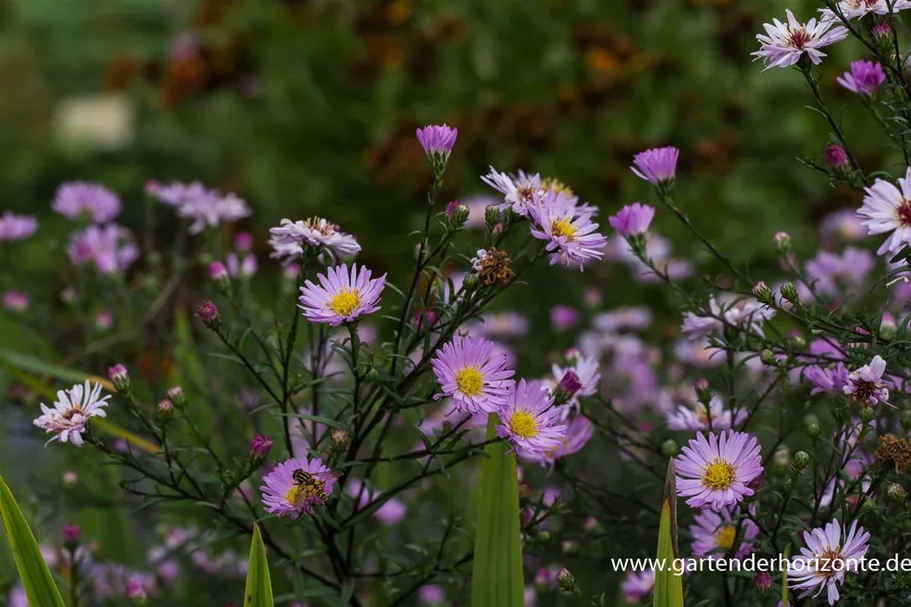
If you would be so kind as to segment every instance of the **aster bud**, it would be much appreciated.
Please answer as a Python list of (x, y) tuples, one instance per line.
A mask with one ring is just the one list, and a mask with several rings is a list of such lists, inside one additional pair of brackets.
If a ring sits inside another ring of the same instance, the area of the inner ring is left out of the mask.
[(892, 338), (897, 331), (897, 324), (894, 316), (887, 312), (883, 316), (880, 323), (879, 332), (880, 337), (887, 340)]
[(567, 364), (572, 366), (576, 365), (581, 357), (581, 353), (579, 349), (575, 348), (571, 348), (566, 350), (564, 354), (564, 358)]
[(137, 580), (129, 580), (125, 589), (126, 596), (133, 601), (133, 604), (142, 606), (146, 604), (147, 598), (145, 590), (142, 586), (141, 582)]
[(778, 361), (774, 353), (771, 350), (765, 349), (760, 352), (760, 359), (761, 363), (767, 366), (774, 367), (778, 365)]
[(793, 457), (793, 464), (796, 470), (801, 470), (806, 467), (809, 461), (809, 456), (807, 452), (800, 450), (795, 453)]
[(661, 451), (664, 456), (669, 458), (675, 456), (678, 450), (678, 444), (673, 439), (668, 439), (662, 443), (661, 447)]
[(861, 515), (872, 515), (877, 514), (878, 510), (878, 505), (874, 499), (870, 498), (866, 498), (861, 505), (860, 512)]
[(346, 429), (338, 428), (332, 428), (330, 431), (330, 435), (333, 446), (337, 448), (341, 448), (345, 447), (348, 443), (350, 439), (349, 434)]
[(810, 423), (806, 425), (806, 431), (808, 436), (813, 437), (817, 437), (820, 433), (821, 429), (818, 423)]
[(231, 284), (228, 272), (224, 264), (219, 261), (213, 261), (208, 266), (209, 277), (215, 285), (218, 292), (226, 296), (230, 291)]
[(181, 386), (175, 386), (167, 390), (168, 397), (174, 406), (179, 409), (183, 408), (187, 404), (187, 400)]
[(841, 145), (835, 144), (829, 144), (826, 150), (825, 156), (827, 164), (833, 169), (838, 172), (843, 172), (848, 168), (849, 160), (846, 151)]
[(196, 309), (195, 316), (199, 317), (208, 328), (215, 330), (220, 326), (221, 319), (217, 307), (212, 301), (206, 300), (201, 303)]
[(784, 467), (789, 465), (791, 460), (790, 449), (786, 445), (782, 445), (775, 451), (773, 457), (773, 461), (777, 466)]
[(707, 405), (711, 401), (712, 395), (708, 380), (704, 378), (701, 378), (696, 381), (694, 385), (698, 402), (704, 405)]
[(791, 338), (791, 343), (794, 349), (801, 351), (805, 349), (807, 345), (806, 341), (803, 337), (798, 335)]
[(891, 46), (892, 40), (892, 28), (886, 20), (883, 20), (871, 29), (871, 32), (877, 41), (887, 41)]
[(764, 281), (759, 281), (754, 286), (752, 290), (753, 295), (759, 302), (770, 305), (774, 304), (774, 297), (771, 290)]
[(463, 281), (463, 286), (466, 292), (471, 292), (478, 288), (480, 284), (480, 280), (477, 274), (471, 273), (466, 275)]
[(590, 532), (597, 532), (604, 529), (598, 519), (593, 516), (589, 516), (584, 519), (583, 525), (583, 530)]
[(250, 458), (255, 463), (261, 463), (267, 457), (273, 446), (273, 442), (270, 436), (257, 434), (252, 438), (250, 445)]
[(502, 213), (500, 209), (497, 205), (490, 205), (485, 208), (485, 224), (490, 231), (493, 231), (502, 220)]
[(527, 499), (531, 497), (533, 493), (533, 488), (531, 484), (524, 480), (519, 482), (518, 487), (518, 491), (519, 497), (523, 499)]
[(554, 390), (554, 404), (557, 406), (565, 404), (574, 395), (581, 389), (582, 385), (580, 379), (572, 370), (565, 372), (563, 376)]
[(767, 572), (764, 571), (757, 574), (754, 578), (754, 584), (761, 595), (764, 595), (772, 588), (773, 582), (771, 575)]
[(69, 550), (74, 550), (79, 544), (81, 537), (81, 526), (71, 523), (63, 525), (61, 532), (64, 547), (65, 547)]
[(872, 407), (862, 407), (859, 412), (858, 416), (862, 423), (868, 424), (872, 421), (875, 416), (874, 412)]
[(73, 470), (67, 470), (63, 473), (62, 478), (63, 484), (66, 486), (73, 486), (78, 482), (79, 478), (78, 474)]
[(790, 282), (787, 282), (782, 285), (780, 289), (780, 293), (781, 297), (790, 302), (795, 304), (799, 302), (799, 295), (797, 289), (794, 284)]
[(557, 573), (556, 580), (559, 586), (564, 590), (569, 592), (575, 589), (575, 578), (568, 569), (563, 568)]
[(125, 393), (129, 391), (131, 383), (128, 372), (125, 366), (119, 363), (110, 367), (108, 373), (109, 377), (115, 388), (118, 392)]
[(461, 228), (469, 218), (470, 210), (468, 206), (456, 201), (452, 201), (446, 205), (446, 214), (451, 228)]
[(169, 399), (164, 399), (159, 402), (158, 407), (158, 416), (162, 423), (166, 423), (172, 418), (174, 409), (173, 403)]
[(540, 530), (537, 534), (537, 538), (541, 543), (545, 543), (549, 541), (550, 537), (550, 535), (549, 531), (545, 530)]
[(784, 255), (791, 251), (791, 237), (787, 232), (779, 231), (774, 236), (775, 247), (779, 254)]
[(902, 485), (893, 482), (888, 486), (887, 493), (888, 498), (892, 501), (897, 503), (905, 501), (906, 493)]
[(252, 250), (254, 243), (254, 235), (249, 232), (237, 232), (234, 237), (234, 248), (239, 252), (246, 253)]

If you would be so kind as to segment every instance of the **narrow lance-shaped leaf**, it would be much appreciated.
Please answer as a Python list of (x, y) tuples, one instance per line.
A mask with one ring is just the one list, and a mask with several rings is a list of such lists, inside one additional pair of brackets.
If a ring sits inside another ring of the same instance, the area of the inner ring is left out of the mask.
[(677, 500), (674, 461), (670, 460), (668, 467), (660, 518), (657, 556), (658, 562), (664, 564), (659, 566), (655, 573), (654, 598), (654, 607), (683, 607), (684, 603), (681, 575), (676, 575), (673, 569), (674, 562), (677, 557), (677, 517), (676, 504)]
[(36, 541), (10, 489), (0, 476), (0, 516), (22, 584), (30, 605), (45, 607), (66, 607), (48, 568), (41, 554)]
[[(471, 600), (472, 607), (524, 607), (524, 589), (522, 563), (517, 472), (515, 454), (506, 455), (507, 445), (501, 441), (486, 446), (487, 457), (483, 464), (476, 530), (472, 579)], [(490, 414), (488, 421), (487, 438), (496, 438), (496, 426), (499, 421), (495, 414)]]
[(273, 607), (274, 603), (270, 576), (265, 549), (259, 525), (254, 525), (254, 530), (248, 566), (244, 600), (243, 607)]
[[(788, 595), (788, 587), (787, 566), (782, 569), (782, 576), (781, 580), (782, 588), (782, 596), (781, 603), (783, 607), (789, 607), (790, 605)], [(783, 555), (786, 562), (788, 560), (790, 551), (790, 546), (786, 546)]]

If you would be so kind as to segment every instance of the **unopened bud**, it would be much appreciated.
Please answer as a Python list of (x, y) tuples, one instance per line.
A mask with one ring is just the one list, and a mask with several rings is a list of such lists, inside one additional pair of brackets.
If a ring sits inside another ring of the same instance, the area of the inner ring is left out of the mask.
[(672, 457), (676, 455), (678, 450), (678, 446), (675, 440), (669, 439), (662, 443), (661, 448), (662, 454), (666, 457)]
[(462, 227), (469, 218), (470, 210), (468, 206), (458, 202), (454, 201), (447, 204), (446, 211), (450, 226), (455, 228)]
[(870, 515), (878, 513), (878, 506), (874, 499), (868, 497), (864, 499), (863, 503), (861, 504), (860, 515)]
[(531, 484), (524, 480), (518, 483), (518, 489), (519, 497), (523, 499), (527, 499), (531, 497), (533, 493), (533, 488)]
[(791, 251), (791, 236), (786, 232), (780, 231), (775, 234), (774, 239), (776, 249), (780, 254), (784, 255)]
[(145, 590), (140, 581), (135, 579), (127, 582), (125, 593), (127, 597), (132, 600), (135, 605), (139, 605), (141, 606), (146, 604), (147, 598)]
[(219, 326), (221, 321), (217, 307), (212, 301), (207, 300), (202, 302), (196, 309), (195, 315), (201, 319), (207, 327), (214, 330)]
[(578, 552), (579, 546), (577, 542), (573, 540), (564, 540), (561, 545), (561, 548), (564, 554), (572, 554)]
[(760, 360), (763, 365), (774, 367), (778, 365), (778, 361), (774, 353), (771, 350), (765, 349), (760, 352)]
[(892, 29), (887, 21), (883, 20), (872, 28), (871, 32), (874, 38), (878, 42), (885, 42), (891, 45), (892, 41)]
[(126, 367), (121, 364), (116, 364), (109, 368), (108, 375), (115, 388), (118, 392), (125, 393), (129, 391), (130, 387), (130, 379)]
[(267, 457), (273, 446), (273, 442), (270, 436), (257, 434), (252, 438), (250, 445), (250, 457), (254, 462), (261, 463)]
[(580, 380), (576, 373), (570, 370), (565, 372), (563, 376), (554, 390), (554, 404), (558, 406), (564, 404), (581, 389), (582, 385)]
[(759, 281), (754, 286), (752, 290), (753, 295), (759, 302), (770, 305), (774, 304), (774, 297), (771, 290), (765, 282)]
[(794, 284), (790, 282), (787, 282), (782, 285), (780, 289), (780, 293), (781, 297), (790, 302), (795, 304), (799, 302), (799, 295), (797, 289)]
[(575, 587), (575, 578), (568, 569), (563, 568), (557, 573), (556, 579), (559, 586), (566, 591), (572, 591)]
[(835, 144), (829, 144), (826, 150), (825, 156), (827, 164), (833, 169), (840, 172), (846, 170), (849, 165), (849, 160), (846, 151), (841, 145)]
[(880, 337), (887, 340), (892, 338), (897, 331), (897, 325), (895, 317), (886, 311), (882, 317), (879, 330)]
[(789, 465), (791, 460), (790, 449), (786, 445), (782, 445), (774, 452), (773, 459), (774, 464), (781, 467), (785, 467)]
[(764, 571), (757, 574), (754, 578), (754, 584), (761, 595), (764, 595), (772, 588), (773, 582), (771, 575), (767, 572)]
[(73, 470), (66, 470), (62, 476), (63, 484), (67, 486), (73, 486), (78, 482), (79, 478), (77, 473)]
[(474, 291), (480, 284), (480, 280), (477, 274), (471, 273), (464, 277), (463, 284), (464, 289), (468, 292)]
[(499, 207), (495, 205), (490, 205), (485, 208), (485, 222), (489, 230), (493, 231), (502, 220), (502, 213)]
[(713, 395), (712, 394), (708, 380), (704, 378), (699, 378), (694, 385), (698, 402), (704, 405), (709, 404)]
[(159, 402), (158, 407), (158, 414), (159, 418), (162, 422), (166, 422), (170, 420), (173, 415), (174, 407), (172, 402), (168, 399), (164, 399)]
[(578, 362), (581, 357), (581, 353), (579, 349), (575, 348), (571, 348), (566, 350), (564, 354), (564, 358), (568, 365), (575, 366)]
[(795, 453), (793, 457), (793, 464), (796, 470), (801, 470), (806, 467), (809, 461), (809, 456), (807, 452), (800, 450)]
[(862, 423), (867, 424), (871, 422), (875, 416), (874, 412), (872, 407), (863, 407), (859, 412), (858, 416)]
[(806, 425), (806, 429), (807, 435), (811, 437), (815, 437), (819, 435), (821, 430), (818, 423), (811, 423)]
[(78, 525), (70, 523), (62, 526), (61, 533), (64, 546), (69, 550), (74, 550), (80, 542), (81, 536), (81, 529)]
[(181, 386), (175, 386), (167, 390), (168, 397), (174, 406), (179, 409), (183, 408), (187, 404), (187, 400)]
[(895, 483), (891, 483), (888, 487), (887, 491), (887, 495), (890, 500), (897, 503), (905, 500), (906, 493), (902, 485)]
[(347, 430), (340, 428), (332, 428), (330, 431), (330, 435), (333, 445), (339, 448), (346, 446), (348, 443), (350, 438)]

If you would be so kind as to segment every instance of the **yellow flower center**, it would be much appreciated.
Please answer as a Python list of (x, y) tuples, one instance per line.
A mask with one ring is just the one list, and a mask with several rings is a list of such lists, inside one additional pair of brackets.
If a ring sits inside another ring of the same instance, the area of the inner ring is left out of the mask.
[(559, 219), (553, 221), (551, 225), (551, 232), (554, 237), (566, 237), (567, 242), (572, 242), (577, 232), (577, 228), (570, 223), (570, 220), (566, 219)]
[(331, 298), (328, 307), (335, 313), (340, 316), (350, 316), (360, 304), (361, 300), (357, 289), (352, 289), (345, 287)]
[(704, 487), (714, 490), (723, 490), (728, 488), (733, 484), (735, 476), (733, 467), (725, 460), (716, 460), (704, 468), (702, 482)]
[(574, 194), (572, 189), (562, 182), (554, 178), (548, 178), (542, 181), (542, 187), (552, 191), (557, 194), (562, 193), (571, 198)]
[(732, 548), (736, 535), (736, 529), (734, 525), (726, 525), (714, 534), (715, 541), (718, 547), (728, 549)]
[(523, 438), (532, 438), (538, 435), (538, 425), (536, 420), (531, 414), (524, 410), (514, 412), (510, 419), (509, 426), (512, 433)]
[(471, 397), (479, 396), (482, 392), (484, 380), (483, 375), (479, 372), (478, 367), (471, 366), (461, 369), (456, 376), (456, 383), (459, 390), (462, 394)]
[(284, 497), (286, 502), (297, 508), (301, 508), (309, 498), (316, 496), (324, 490), (325, 486), (324, 482), (314, 478), (314, 485), (310, 486), (297, 484), (292, 485), (286, 493)]

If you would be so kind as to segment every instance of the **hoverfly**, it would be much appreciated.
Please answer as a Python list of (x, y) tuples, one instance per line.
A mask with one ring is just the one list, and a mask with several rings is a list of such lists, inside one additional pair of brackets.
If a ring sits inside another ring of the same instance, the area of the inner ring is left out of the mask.
[(312, 474), (301, 469), (297, 469), (292, 472), (292, 477), (296, 485), (308, 488), (309, 493), (313, 495), (323, 502), (327, 500), (328, 496), (325, 490), (325, 483), (317, 478)]

